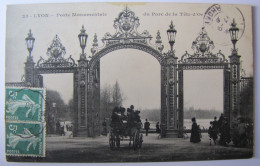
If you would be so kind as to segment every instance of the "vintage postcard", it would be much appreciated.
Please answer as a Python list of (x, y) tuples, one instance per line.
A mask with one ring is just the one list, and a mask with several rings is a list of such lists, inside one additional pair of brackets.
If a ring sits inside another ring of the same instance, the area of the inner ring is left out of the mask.
[(163, 162), (205, 160), (246, 159), (254, 157), (254, 82), (252, 23), (252, 9), (251, 5), (227, 4), (148, 3), (127, 3), (108, 3), (81, 3), (8, 5), (6, 13), (5, 100), (5, 137), (6, 161), (11, 162), (81, 162), (85, 163), (130, 162)]

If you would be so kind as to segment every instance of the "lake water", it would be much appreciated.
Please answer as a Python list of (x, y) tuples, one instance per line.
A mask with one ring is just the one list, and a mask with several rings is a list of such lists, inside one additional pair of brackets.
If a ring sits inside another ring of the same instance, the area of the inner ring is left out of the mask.
[[(210, 121), (213, 121), (213, 119), (196, 119), (197, 124), (201, 126), (200, 127), (202, 130), (203, 128), (208, 129), (210, 125)], [(184, 119), (184, 125), (186, 128), (187, 129), (191, 129), (192, 123), (191, 119)]]
[[(213, 119), (196, 119), (198, 125), (200, 125), (200, 128), (203, 129), (203, 128), (208, 129), (210, 125), (210, 121), (213, 121)], [(187, 129), (191, 129), (192, 123), (191, 119), (184, 119), (184, 125), (186, 128)], [(149, 121), (150, 123), (150, 127), (151, 129), (155, 129), (156, 127), (156, 123), (158, 122), (153, 121)], [(142, 119), (142, 123), (144, 124), (145, 120), (146, 119)]]

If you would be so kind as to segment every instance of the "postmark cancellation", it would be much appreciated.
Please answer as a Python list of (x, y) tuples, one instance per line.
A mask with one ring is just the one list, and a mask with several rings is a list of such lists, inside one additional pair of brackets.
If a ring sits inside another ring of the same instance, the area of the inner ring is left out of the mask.
[(27, 123), (15, 122), (6, 122), (6, 155), (9, 156), (23, 156), (40, 157), (44, 157), (45, 155), (45, 127), (44, 123), (31, 123), (25, 122)]
[(6, 87), (5, 115), (5, 126), (6, 156), (20, 156), (41, 157), (45, 157), (45, 136), (46, 136), (44, 112), (45, 108), (45, 89), (41, 88), (14, 87), (13, 87)]

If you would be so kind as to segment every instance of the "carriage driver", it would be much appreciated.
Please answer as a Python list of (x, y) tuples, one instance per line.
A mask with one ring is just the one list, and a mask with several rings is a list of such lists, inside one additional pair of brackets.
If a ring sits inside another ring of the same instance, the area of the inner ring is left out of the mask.
[(120, 111), (118, 107), (115, 107), (113, 110), (111, 118), (111, 122), (110, 126), (113, 127), (114, 127), (119, 124), (117, 123), (120, 123), (120, 118), (119, 120), (118, 112)]
[(121, 118), (123, 121), (127, 120), (127, 116), (125, 115), (125, 111), (126, 109), (124, 107), (120, 107)]
[(130, 108), (127, 109), (127, 126), (130, 128), (135, 127), (138, 125), (136, 124), (141, 122), (140, 115), (139, 116), (140, 112), (141, 111), (136, 110), (135, 112), (134, 110), (134, 106), (132, 105), (131, 104)]
[(131, 104), (130, 108), (127, 109), (127, 125), (129, 128), (133, 127), (134, 115), (134, 106), (132, 105)]

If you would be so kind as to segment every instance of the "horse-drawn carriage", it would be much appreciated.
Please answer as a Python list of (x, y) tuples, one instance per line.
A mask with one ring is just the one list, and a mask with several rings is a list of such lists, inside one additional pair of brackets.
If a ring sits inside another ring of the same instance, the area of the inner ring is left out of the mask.
[(110, 123), (111, 128), (109, 136), (109, 144), (111, 149), (113, 149), (116, 147), (120, 147), (120, 142), (123, 141), (129, 141), (129, 147), (133, 147), (134, 151), (135, 150), (142, 147), (143, 137), (142, 133), (140, 131), (142, 127), (142, 125), (139, 114), (141, 112), (137, 111), (129, 111), (129, 112), (126, 117), (118, 108), (119, 111), (115, 110), (113, 111), (112, 116), (112, 120), (111, 125)]

